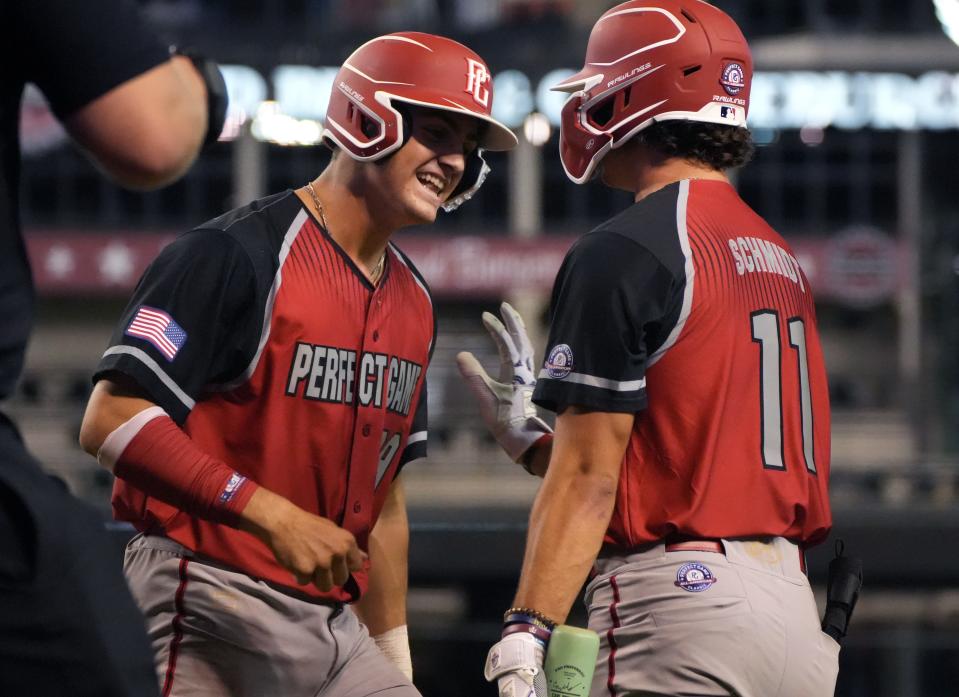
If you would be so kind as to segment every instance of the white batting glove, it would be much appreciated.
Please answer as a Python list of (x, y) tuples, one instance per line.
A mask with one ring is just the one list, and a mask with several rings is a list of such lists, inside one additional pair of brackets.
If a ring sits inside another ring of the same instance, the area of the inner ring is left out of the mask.
[(517, 632), (502, 639), (489, 650), (483, 674), (488, 682), (497, 681), (499, 697), (548, 697), (548, 687), (543, 668), (545, 652), (543, 644), (530, 633)]
[(496, 440), (514, 462), (520, 462), (528, 449), (543, 436), (552, 433), (552, 429), (539, 417), (531, 400), (536, 383), (533, 350), (521, 316), (507, 302), (501, 304), (502, 321), (486, 311), (482, 316), (483, 323), (496, 344), (501, 360), (499, 380), (493, 380), (472, 353), (462, 352), (457, 355), (458, 368), (478, 402), (482, 419)]

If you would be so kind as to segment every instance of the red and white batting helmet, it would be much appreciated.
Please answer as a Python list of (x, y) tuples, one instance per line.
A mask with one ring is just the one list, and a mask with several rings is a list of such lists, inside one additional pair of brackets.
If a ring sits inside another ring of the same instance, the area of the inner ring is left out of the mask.
[(326, 115), (323, 138), (334, 143), (358, 161), (374, 161), (387, 156), (401, 147), (409, 137), (408, 126), (395, 102), (431, 108), (474, 117), (482, 122), (478, 149), (468, 162), (460, 185), (443, 207), (451, 210), (472, 196), (479, 187), (489, 170), (482, 158), (482, 150), (506, 151), (516, 145), (517, 139), (510, 129), (492, 118), (493, 90), (491, 73), (481, 57), (465, 46), (448, 38), (420, 32), (401, 32), (373, 38), (355, 50), (344, 63), (336, 76)]
[(727, 14), (702, 0), (630, 0), (607, 11), (595, 24), (589, 37), (584, 68), (551, 89), (573, 93), (562, 110), (560, 152), (564, 168), (570, 179), (579, 184), (589, 180), (608, 151), (619, 147), (652, 123), (669, 120), (685, 120), (745, 127), (752, 75), (752, 56), (741, 30)]

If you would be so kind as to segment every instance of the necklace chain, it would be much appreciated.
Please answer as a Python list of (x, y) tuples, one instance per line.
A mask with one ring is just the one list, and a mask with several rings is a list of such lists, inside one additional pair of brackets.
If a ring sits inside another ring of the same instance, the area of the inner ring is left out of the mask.
[[(306, 187), (309, 192), (315, 207), (323, 225), (327, 232), (331, 234), (325, 215), (324, 207), (320, 201), (311, 182), (307, 182)], [(386, 256), (385, 249), (376, 265), (370, 272), (370, 282), (376, 285), (382, 274), (384, 267)]]

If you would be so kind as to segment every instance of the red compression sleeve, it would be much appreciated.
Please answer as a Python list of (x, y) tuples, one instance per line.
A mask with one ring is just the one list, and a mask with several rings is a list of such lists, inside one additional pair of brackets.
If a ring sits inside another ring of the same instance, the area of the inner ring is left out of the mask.
[(175, 506), (191, 515), (236, 527), (240, 519), (239, 515), (257, 488), (256, 483), (239, 474), (225, 463), (205, 453), (166, 415), (149, 420), (132, 438), (115, 463), (114, 474), (151, 496)]

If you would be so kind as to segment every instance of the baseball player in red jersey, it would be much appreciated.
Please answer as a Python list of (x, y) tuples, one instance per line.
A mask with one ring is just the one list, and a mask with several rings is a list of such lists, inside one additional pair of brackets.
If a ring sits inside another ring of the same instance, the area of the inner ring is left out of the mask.
[[(530, 346), (518, 315), (504, 304), (504, 324), (488, 313), (483, 320), (500, 347), (505, 369), (496, 383), (469, 354), (460, 354), (460, 367), (479, 399), (485, 419), (511, 456), (545, 478), (532, 511), (520, 585), (499, 642), (490, 650), (485, 676), (498, 682), (501, 697), (532, 695), (553, 624), (564, 621), (585, 579), (590, 626), (602, 639), (591, 695), (787, 697), (824, 697), (834, 692), (839, 644), (820, 630), (817, 609), (803, 566), (803, 550), (825, 538), (832, 524), (828, 498), (830, 410), (812, 291), (788, 243), (742, 201), (723, 172), (748, 161), (752, 147), (746, 123), (752, 67), (748, 46), (735, 22), (717, 8), (696, 0), (633, 0), (606, 11), (591, 32), (584, 68), (555, 88), (572, 93), (562, 113), (561, 155), (568, 177), (581, 184), (598, 174), (605, 185), (635, 193), (635, 204), (584, 236), (570, 250), (554, 282), (546, 363), (534, 381)], [(555, 435), (536, 417), (530, 400), (557, 413)]]
[(336, 77), (326, 119), (325, 138), (335, 153), (322, 175), (302, 188), (267, 197), (201, 225), (168, 245), (143, 276), (98, 367), (81, 434), (82, 445), (118, 476), (112, 501), (116, 518), (132, 522), (140, 533), (128, 546), (124, 571), (146, 618), (164, 696), (247, 696), (414, 697), (405, 610), (408, 532), (400, 469), (426, 451), (426, 371), (434, 344), (435, 318), (428, 287), (410, 261), (389, 239), (397, 228), (434, 221), (439, 207), (454, 208), (473, 194), (485, 175), (484, 149), (505, 150), (516, 144), (512, 132), (491, 118), (492, 88), (489, 69), (477, 54), (453, 40), (423, 33), (400, 33), (375, 38), (352, 53)]

